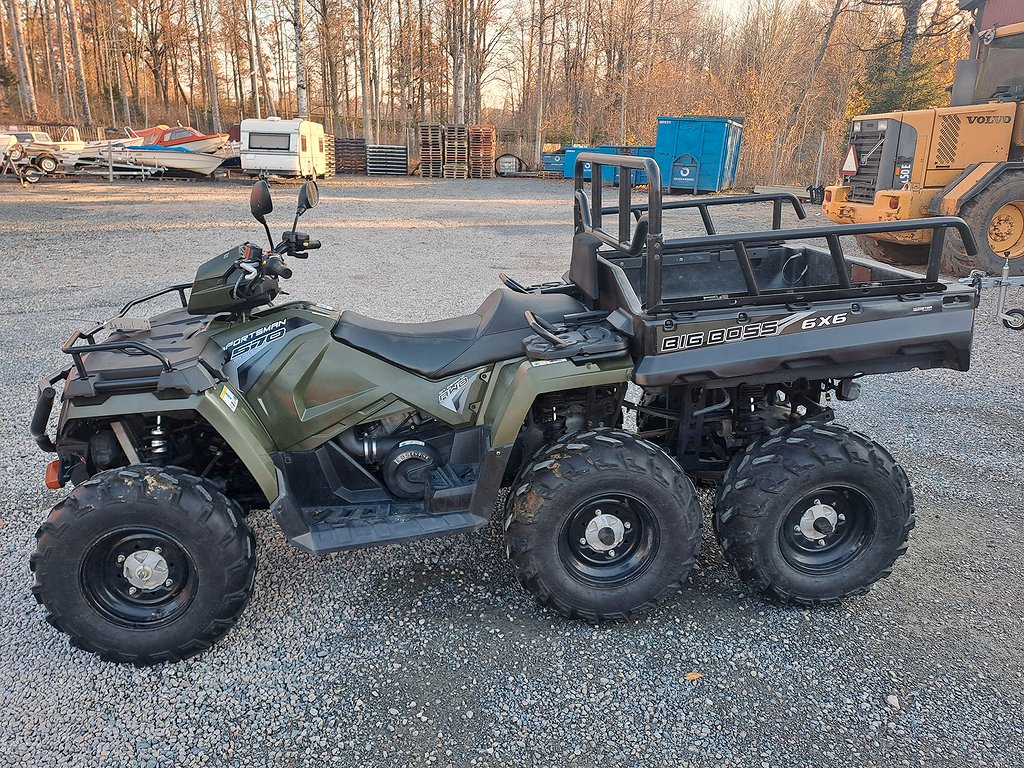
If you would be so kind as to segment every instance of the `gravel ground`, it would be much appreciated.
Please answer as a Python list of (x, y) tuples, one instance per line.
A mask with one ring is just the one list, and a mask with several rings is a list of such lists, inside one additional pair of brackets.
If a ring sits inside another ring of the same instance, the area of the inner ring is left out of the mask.
[[(914, 481), (919, 521), (908, 556), (867, 596), (813, 611), (776, 606), (745, 590), (726, 566), (706, 526), (705, 549), (685, 592), (657, 613), (629, 625), (596, 628), (560, 619), (540, 609), (519, 589), (503, 559), (497, 523), (478, 534), (312, 558), (285, 544), (266, 512), (254, 515), (261, 559), (253, 601), (236, 627), (210, 651), (180, 664), (141, 669), (99, 662), (47, 625), (29, 590), (33, 532), (58, 495), (42, 488), (45, 460), (26, 433), (38, 375), (57, 366), (60, 342), (83, 321), (108, 316), (128, 298), (189, 277), (201, 261), (246, 237), (259, 242), (261, 232), (247, 217), (246, 188), (239, 184), (170, 183), (105, 185), (45, 183), (28, 190), (0, 185), (0, 248), (12, 287), (0, 300), (0, 397), (11, 410), (0, 426), (0, 718), (0, 766), (302, 765), (765, 766), (1019, 766), (1024, 764), (1024, 662), (1021, 422), (1023, 335), (996, 324), (992, 293), (979, 311), (972, 371), (929, 371), (865, 380), (861, 400), (837, 406), (840, 421), (876, 436), (904, 464)], [(303, 221), (325, 247), (297, 266), (290, 292), (378, 316), (414, 321), (472, 311), (504, 270), (526, 282), (555, 278), (567, 267), (571, 231), (570, 186), (538, 181), (334, 180), (322, 186), (322, 205)], [(763, 228), (769, 214), (738, 213), (728, 228)], [(277, 188), (277, 225), (284, 227), (295, 189)], [(689, 218), (676, 229), (696, 232), (700, 224)]]

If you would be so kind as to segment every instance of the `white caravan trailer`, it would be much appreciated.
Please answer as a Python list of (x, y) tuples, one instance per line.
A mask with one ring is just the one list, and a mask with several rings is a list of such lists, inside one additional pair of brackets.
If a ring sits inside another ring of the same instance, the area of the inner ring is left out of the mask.
[(245, 119), (240, 123), (240, 145), (241, 168), (245, 171), (256, 174), (269, 174), (310, 178), (325, 176), (327, 160), (324, 128), (322, 124), (300, 119), (286, 120), (273, 116), (265, 119)]

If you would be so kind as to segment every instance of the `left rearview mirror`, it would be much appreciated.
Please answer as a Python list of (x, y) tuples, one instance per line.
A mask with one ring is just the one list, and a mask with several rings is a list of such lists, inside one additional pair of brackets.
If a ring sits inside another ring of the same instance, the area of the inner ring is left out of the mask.
[(273, 211), (273, 206), (271, 194), (268, 183), (264, 180), (260, 180), (252, 187), (250, 195), (250, 209), (254, 218), (261, 223), (266, 224), (266, 216)]

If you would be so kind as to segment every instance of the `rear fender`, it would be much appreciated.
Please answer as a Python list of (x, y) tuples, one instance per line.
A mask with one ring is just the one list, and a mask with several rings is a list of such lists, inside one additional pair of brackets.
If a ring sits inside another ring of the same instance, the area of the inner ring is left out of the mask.
[(71, 421), (91, 419), (116, 420), (118, 416), (134, 415), (139, 413), (160, 414), (192, 411), (196, 413), (220, 434), (250, 472), (266, 498), (271, 501), (279, 496), (277, 474), (270, 455), (276, 448), (272, 440), (240, 394), (228, 386), (221, 384), (211, 390), (184, 398), (160, 399), (148, 393), (139, 393), (114, 395), (97, 404), (65, 401), (62, 406), (60, 420), (62, 426)]
[(484, 459), (481, 476), (471, 503), (471, 513), (489, 518), (502, 484), (516, 440), (531, 408), (539, 394), (629, 382), (632, 366), (632, 358), (625, 356), (621, 358), (577, 365), (567, 360), (547, 361), (519, 359), (497, 365), (488, 375), (493, 378), (493, 385), (489, 386), (479, 410), (478, 424), (489, 427), (491, 435), (491, 447)]

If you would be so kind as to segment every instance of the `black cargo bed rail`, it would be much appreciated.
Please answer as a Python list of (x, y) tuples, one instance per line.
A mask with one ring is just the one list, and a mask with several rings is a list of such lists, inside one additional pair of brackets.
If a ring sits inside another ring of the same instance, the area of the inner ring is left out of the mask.
[[(946, 230), (951, 227), (957, 230), (969, 255), (978, 254), (975, 239), (966, 222), (957, 217), (934, 217), (925, 219), (856, 224), (729, 234), (709, 234), (702, 236), (665, 240), (662, 230), (662, 199), (659, 167), (652, 158), (581, 153), (576, 158), (574, 172), (575, 201), (574, 216), (576, 233), (589, 233), (620, 253), (643, 257), (642, 279), (645, 291), (642, 302), (645, 311), (653, 314), (673, 311), (673, 305), (692, 303), (695, 299), (662, 301), (662, 262), (666, 250), (680, 251), (718, 247), (734, 251), (747, 291), (741, 295), (748, 303), (767, 303), (779, 295), (791, 295), (802, 301), (806, 295), (821, 299), (881, 293), (907, 293), (907, 289), (933, 291), (945, 289), (939, 277)], [(887, 281), (873, 288), (853, 286), (839, 237), (882, 233), (926, 230), (933, 231), (925, 279)], [(747, 245), (781, 244), (788, 240), (825, 239), (836, 273), (836, 284), (804, 287), (797, 290), (764, 291), (758, 286)], [(619, 183), (619, 206), (607, 208), (602, 204), (601, 168), (605, 165), (644, 171), (648, 177), (648, 201), (634, 229), (629, 221), (634, 208), (631, 186)], [(602, 228), (602, 214), (618, 213), (618, 233), (613, 235)], [(592, 164), (590, 195), (584, 190), (583, 163)], [(714, 204), (709, 201), (678, 201), (686, 207)]]
[[(761, 193), (745, 195), (732, 195), (683, 200), (663, 201), (661, 205), (662, 211), (697, 208), (708, 235), (718, 234), (708, 208), (729, 205), (742, 205), (772, 202), (772, 230), (781, 230), (781, 220), (784, 203), (789, 203), (800, 220), (806, 219), (806, 212), (802, 203), (795, 194), (786, 192), (778, 193)], [(650, 203), (631, 204), (629, 210), (635, 220), (639, 221), (643, 213), (649, 210)], [(606, 206), (601, 210), (602, 214), (614, 214), (620, 211), (619, 206)]]

